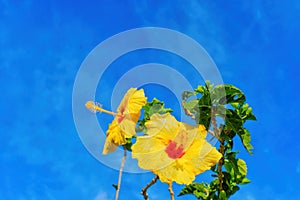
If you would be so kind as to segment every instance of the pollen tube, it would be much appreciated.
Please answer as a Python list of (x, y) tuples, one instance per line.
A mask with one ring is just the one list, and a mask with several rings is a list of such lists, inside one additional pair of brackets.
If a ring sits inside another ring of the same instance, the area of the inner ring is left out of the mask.
[(88, 101), (85, 105), (87, 109), (91, 110), (90, 111), (94, 113), (98, 112), (102, 112), (115, 116), (121, 116), (120, 114), (112, 112), (113, 111), (109, 111), (102, 108), (101, 106), (97, 105), (98, 104), (91, 101)]

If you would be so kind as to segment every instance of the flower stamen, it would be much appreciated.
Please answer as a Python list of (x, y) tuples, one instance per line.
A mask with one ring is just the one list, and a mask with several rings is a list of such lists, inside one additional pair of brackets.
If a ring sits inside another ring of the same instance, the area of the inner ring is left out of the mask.
[(165, 151), (170, 158), (175, 159), (180, 158), (185, 154), (184, 149), (182, 144), (181, 143), (178, 147), (177, 144), (175, 141), (169, 141), (169, 143), (166, 148)]
[(109, 114), (115, 116), (121, 116), (119, 117), (123, 116), (119, 114), (114, 112), (103, 109), (101, 104), (97, 103), (98, 102), (88, 101), (85, 105), (87, 109), (88, 109), (92, 112), (94, 113), (101, 112)]

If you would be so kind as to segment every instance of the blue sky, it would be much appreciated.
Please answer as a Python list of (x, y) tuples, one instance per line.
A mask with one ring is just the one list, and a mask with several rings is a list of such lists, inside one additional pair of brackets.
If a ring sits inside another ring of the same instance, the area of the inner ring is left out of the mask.
[[(76, 74), (82, 62), (91, 50), (102, 41), (115, 34), (133, 28), (149, 26), (164, 27), (179, 31), (193, 38), (204, 47), (216, 63), (225, 83), (233, 84), (243, 90), (258, 119), (258, 122), (251, 122), (246, 125), (252, 134), (254, 156), (249, 156), (243, 151), (240, 156), (247, 161), (251, 183), (245, 186), (231, 199), (300, 199), (298, 191), (300, 168), (298, 124), (299, 117), (298, 108), (300, 94), (297, 89), (299, 85), (298, 75), (300, 44), (300, 4), (296, 0), (280, 1), (210, 1), (164, 1), (164, 3), (150, 3), (146, 1), (77, 1), (55, 1), (44, 2), (28, 0), (22, 1), (0, 0), (0, 78), (2, 98), (0, 98), (1, 121), (0, 132), (1, 136), (0, 167), (0, 199), (90, 199), (105, 200), (114, 198), (114, 190), (110, 185), (116, 182), (118, 172), (103, 165), (91, 156), (80, 141), (72, 118), (72, 90)], [(125, 174), (120, 199), (142, 199), (139, 190), (152, 178), (152, 174)], [(153, 199), (169, 198), (165, 184), (157, 184), (149, 192)], [(108, 83), (115, 83), (118, 73), (107, 71)], [(161, 92), (156, 95), (148, 85), (149, 96), (159, 96), (162, 100), (165, 94)], [(145, 55), (141, 56), (140, 64), (147, 59)], [(207, 178), (205, 174), (199, 176), (198, 180)], [(181, 197), (177, 199), (190, 199), (193, 197)], [(176, 186), (175, 191), (179, 192), (180, 186)], [(173, 105), (166, 102), (169, 107)]]

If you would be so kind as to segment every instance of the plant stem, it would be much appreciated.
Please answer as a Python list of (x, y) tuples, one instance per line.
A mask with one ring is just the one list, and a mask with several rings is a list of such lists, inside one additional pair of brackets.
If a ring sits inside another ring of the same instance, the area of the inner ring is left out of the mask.
[(143, 189), (142, 187), (142, 192), (141, 193), (144, 197), (145, 200), (149, 200), (147, 192), (147, 188), (148, 189), (153, 185), (154, 185), (159, 178), (157, 175), (151, 180), (151, 182), (147, 184)]
[(212, 105), (211, 114), (211, 120), (213, 127), (214, 136), (218, 138), (219, 141), (220, 139), (220, 131), (218, 127), (217, 128), (216, 116)]
[(170, 193), (171, 200), (174, 200), (174, 193), (172, 187), (172, 182), (167, 185), (169, 185), (168, 189)]
[(225, 149), (224, 144), (224, 140), (220, 139), (219, 142), (220, 140), (220, 148), (219, 150), (222, 155), (222, 158), (219, 160), (218, 165), (218, 169), (217, 173), (218, 171), (219, 187), (219, 194), (223, 189), (223, 178), (222, 167), (224, 163), (224, 154), (225, 150), (224, 152)]
[(213, 108), (212, 106), (211, 113), (211, 120), (213, 127), (214, 133), (217, 137), (218, 135), (218, 139), (220, 143), (220, 146), (219, 151), (222, 155), (222, 158), (219, 160), (218, 165), (217, 171), (219, 182), (219, 194), (223, 189), (223, 176), (222, 169), (224, 162), (224, 158), (225, 150), (224, 141), (221, 137), (220, 135), (220, 131), (218, 127), (217, 128), (216, 116)]
[(127, 151), (126, 153), (126, 149), (123, 145), (124, 149), (124, 154), (122, 160), (122, 161), (119, 172), (118, 183), (116, 192), (116, 196), (115, 200), (118, 200), (119, 198), (120, 187), (121, 187), (122, 174), (125, 163), (126, 157)]

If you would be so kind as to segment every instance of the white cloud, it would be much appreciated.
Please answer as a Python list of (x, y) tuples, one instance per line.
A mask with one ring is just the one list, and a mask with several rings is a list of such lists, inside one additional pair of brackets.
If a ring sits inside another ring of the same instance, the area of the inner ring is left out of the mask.
[(300, 161), (299, 161), (296, 168), (296, 171), (299, 175), (300, 173)]
[(109, 199), (107, 193), (102, 191), (100, 191), (97, 195), (94, 200), (108, 200)]
[(237, 192), (237, 193), (233, 195), (232, 200), (244, 199), (247, 200), (256, 200), (255, 195), (255, 194), (251, 192), (244, 189), (241, 190)]
[(246, 197), (246, 200), (255, 200), (255, 198), (252, 194), (248, 194)]

